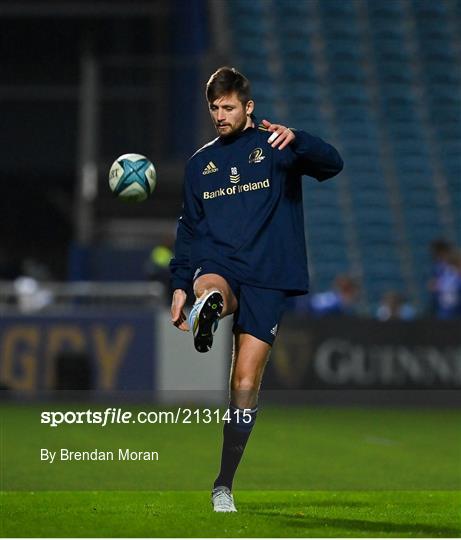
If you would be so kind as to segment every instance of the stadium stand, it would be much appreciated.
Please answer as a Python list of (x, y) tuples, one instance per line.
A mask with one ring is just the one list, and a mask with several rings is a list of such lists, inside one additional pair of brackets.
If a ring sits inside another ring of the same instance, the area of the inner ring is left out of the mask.
[(330, 140), (340, 149), (345, 161), (345, 170), (337, 181), (320, 184), (305, 182), (305, 201), (308, 251), (310, 256), (313, 287), (315, 291), (327, 289), (337, 273), (351, 271), (363, 281), (363, 312), (372, 314), (382, 296), (388, 289), (402, 293), (422, 312), (427, 307), (427, 282), (430, 270), (429, 243), (441, 236), (457, 244), (461, 241), (460, 205), (461, 201), (461, 47), (460, 39), (461, 0), (403, 0), (346, 2), (342, 0), (280, 1), (275, 0), (257, 1), (236, 0), (227, 4), (232, 21), (235, 63), (252, 80), (258, 115), (299, 127)]

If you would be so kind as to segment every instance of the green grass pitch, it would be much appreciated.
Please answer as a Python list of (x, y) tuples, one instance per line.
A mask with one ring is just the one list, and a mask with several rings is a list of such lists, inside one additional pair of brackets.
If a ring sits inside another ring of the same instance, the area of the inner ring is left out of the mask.
[[(443, 410), (330, 408), (263, 406), (234, 485), (235, 500), (239, 511), (236, 515), (218, 515), (210, 512), (209, 489), (219, 464), (221, 425), (141, 425), (137, 424), (109, 426), (68, 425), (53, 429), (40, 424), (40, 411), (45, 410), (86, 410), (106, 407), (90, 405), (22, 405), (2, 404), (1, 409), (1, 460), (0, 535), (11, 537), (105, 537), (445, 537), (459, 537), (461, 533), (461, 411)], [(159, 451), (159, 462), (63, 462), (51, 464), (40, 461), (40, 448), (58, 449), (63, 447), (76, 450), (125, 448)], [(123, 407), (130, 410), (152, 410), (152, 405)]]

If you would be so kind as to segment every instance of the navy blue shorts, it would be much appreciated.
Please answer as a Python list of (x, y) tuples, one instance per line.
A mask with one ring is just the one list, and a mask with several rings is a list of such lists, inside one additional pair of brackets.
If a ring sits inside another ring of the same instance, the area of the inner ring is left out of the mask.
[(280, 290), (263, 288), (245, 284), (240, 282), (231, 276), (224, 270), (214, 263), (209, 262), (203, 264), (195, 271), (194, 280), (202, 275), (211, 273), (220, 275), (227, 281), (235, 296), (238, 302), (238, 308), (234, 314), (233, 329), (233, 333), (247, 333), (271, 345), (272, 345), (277, 334), (280, 322), (286, 306), (287, 295), (286, 291)]

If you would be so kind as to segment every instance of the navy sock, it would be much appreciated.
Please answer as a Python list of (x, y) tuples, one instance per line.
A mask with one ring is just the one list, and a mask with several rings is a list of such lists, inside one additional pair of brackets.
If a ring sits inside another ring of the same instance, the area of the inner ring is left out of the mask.
[(229, 404), (230, 421), (224, 423), (223, 434), (223, 442), (220, 472), (214, 483), (214, 487), (221, 486), (226, 486), (231, 490), (234, 477), (253, 427), (256, 419), (257, 411), (257, 407), (250, 409), (241, 409)]

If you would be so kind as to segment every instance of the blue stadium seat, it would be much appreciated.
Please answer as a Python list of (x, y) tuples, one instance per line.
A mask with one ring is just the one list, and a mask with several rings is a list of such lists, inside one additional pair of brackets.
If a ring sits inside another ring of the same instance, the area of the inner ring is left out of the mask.
[(389, 20), (392, 22), (399, 19), (400, 15), (401, 17), (402, 9), (401, 0), (388, 0), (384, 2), (373, 0), (367, 0), (367, 4), (368, 10), (371, 16), (378, 18), (382, 20)]
[(369, 225), (381, 225), (384, 227), (389, 228), (392, 224), (392, 217), (388, 206), (363, 206), (361, 207), (357, 206), (355, 213), (356, 222), (361, 226), (365, 227)]
[(381, 244), (385, 245), (389, 243), (392, 239), (392, 232), (386, 227), (381, 224), (369, 224), (366, 226), (358, 229), (359, 240), (362, 245), (368, 247), (366, 248), (372, 247), (373, 248)]
[(356, 69), (357, 67), (357, 63), (363, 62), (363, 52), (355, 36), (346, 39), (342, 38), (337, 38), (329, 40), (327, 50), (324, 52), (329, 60), (344, 61), (351, 61), (356, 63)]
[(360, 83), (361, 84), (365, 84), (365, 77), (363, 73), (357, 69), (357, 67), (352, 63), (344, 63), (330, 63), (328, 70), (329, 76), (333, 84), (335, 84), (339, 81)]
[(443, 69), (448, 70), (453, 69), (453, 64), (455, 64), (457, 59), (455, 51), (451, 48), (447, 48), (447, 44), (445, 42), (436, 40), (425, 41), (424, 36), (420, 41), (425, 45), (421, 45), (421, 55), (422, 59), (430, 69)]
[(258, 37), (261, 41), (265, 39), (270, 39), (271, 35), (270, 28), (266, 18), (261, 16), (256, 25), (253, 17), (241, 17), (240, 14), (235, 14), (232, 20), (233, 24), (233, 28), (238, 38), (235, 43), (238, 47), (238, 41), (246, 38), (250, 35), (253, 39)]
[(301, 16), (297, 14), (290, 14), (284, 10), (280, 10), (281, 15), (278, 19), (277, 26), (277, 30), (281, 40), (285, 40), (289, 39), (292, 41), (304, 42), (305, 45), (309, 45), (311, 34), (314, 26), (311, 19), (307, 16)]
[[(357, 83), (357, 81), (342, 81), (335, 86), (335, 91), (332, 98), (339, 106), (347, 104), (348, 108), (340, 108), (339, 113), (347, 114), (351, 110), (351, 106), (358, 105), (365, 106), (370, 102), (370, 97), (366, 89), (362, 84)], [(366, 112), (366, 109), (362, 109), (359, 114), (358, 119), (361, 119)]]
[(407, 64), (403, 61), (397, 60), (389, 55), (382, 55), (379, 61), (380, 66), (379, 79), (385, 84), (390, 84), (395, 83), (404, 85), (408, 85), (411, 81), (412, 76)]
[(343, 119), (342, 121), (338, 120), (338, 129), (343, 141), (355, 140), (357, 144), (366, 143), (370, 141), (376, 141), (377, 137), (377, 132), (376, 125), (368, 121), (358, 121)]
[(335, 17), (342, 17), (355, 18), (356, 14), (355, 7), (352, 2), (345, 2), (342, 0), (326, 0), (328, 1), (319, 2), (319, 8), (323, 11), (325, 15)]
[(443, 20), (447, 14), (447, 10), (445, 2), (435, 2), (432, 0), (412, 0), (412, 6), (414, 11), (417, 18), (429, 21), (438, 20)]
[(321, 91), (316, 80), (314, 79), (306, 79), (299, 77), (290, 76), (285, 78), (285, 80), (281, 84), (295, 101), (294, 106), (299, 102), (305, 103), (307, 101), (311, 102), (314, 101), (318, 105), (319, 95)]
[[(355, 208), (372, 208), (376, 207), (380, 208), (383, 207), (390, 213), (390, 201), (385, 186), (377, 184), (372, 184), (359, 189), (352, 189), (351, 196)], [(353, 188), (355, 187), (352, 183)]]
[[(343, 17), (333, 17), (329, 14), (324, 12), (322, 16), (323, 21), (322, 30), (327, 38), (332, 39), (332, 38), (342, 39), (346, 39), (357, 37), (358, 33), (357, 23), (354, 18), (349, 16)], [(328, 3), (320, 2), (320, 6)], [(346, 19), (349, 24), (344, 24)]]
[(309, 18), (309, 7), (306, 2), (299, 2), (299, 0), (284, 0), (280, 1), (276, 1), (271, 7), (274, 7), (279, 20), (284, 17), (288, 17), (296, 19), (298, 22), (303, 24), (307, 22)]
[[(286, 56), (290, 61), (285, 66), (290, 65), (292, 61), (304, 61), (305, 64), (310, 65), (311, 63), (310, 59), (311, 49), (308, 34), (294, 34), (292, 32), (280, 38), (280, 44)], [(281, 28), (282, 35), (285, 31)]]

